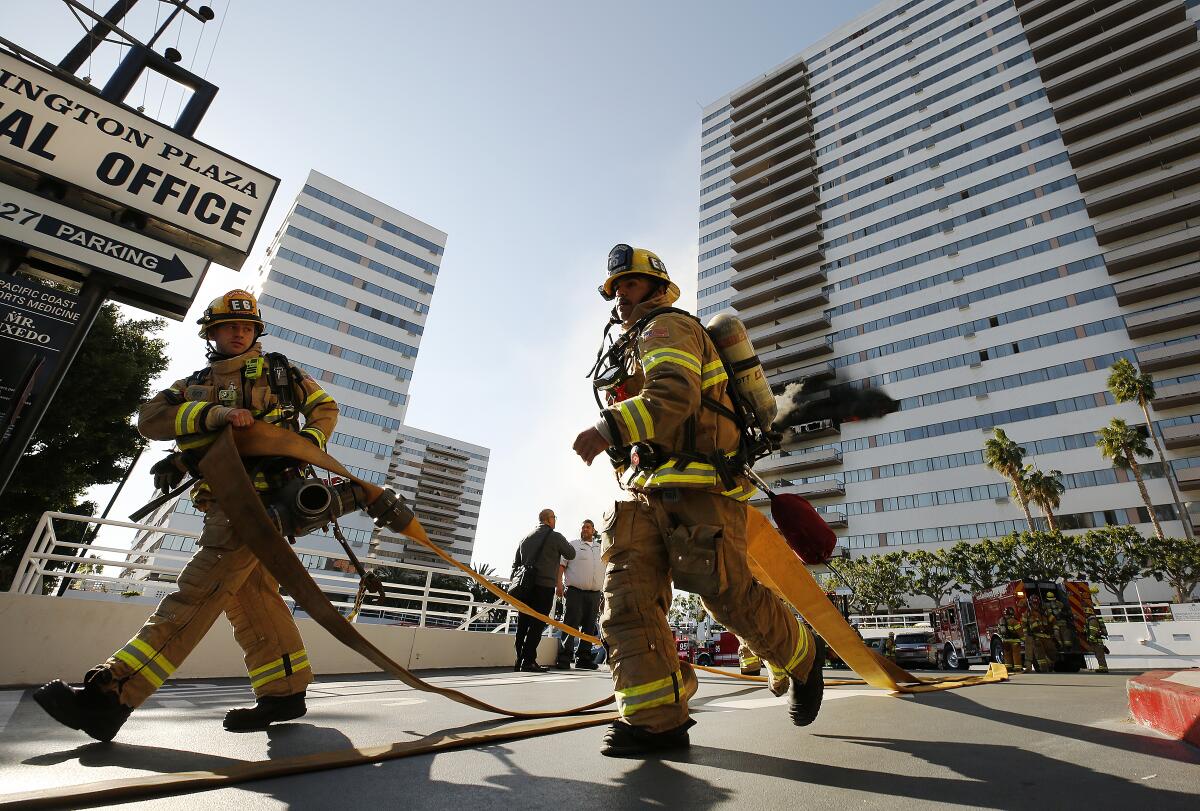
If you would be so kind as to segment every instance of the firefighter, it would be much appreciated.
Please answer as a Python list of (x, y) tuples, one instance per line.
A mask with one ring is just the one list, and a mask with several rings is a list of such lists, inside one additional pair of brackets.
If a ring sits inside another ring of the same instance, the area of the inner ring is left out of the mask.
[(740, 673), (743, 675), (760, 675), (762, 667), (762, 661), (749, 647), (745, 642), (739, 639), (739, 645), (738, 654)]
[(1046, 619), (1037, 597), (1030, 597), (1024, 620), (1025, 646), (1025, 670), (1032, 672), (1036, 661), (1037, 669), (1043, 672), (1049, 672), (1053, 661), (1050, 654), (1050, 647), (1051, 638)]
[(609, 756), (637, 756), (651, 751), (688, 747), (688, 700), (698, 689), (693, 669), (676, 658), (666, 617), (674, 576), (677, 586), (700, 594), (707, 610), (767, 661), (781, 663), (790, 677), (789, 713), (794, 724), (804, 726), (814, 722), (822, 701), (824, 645), (802, 626), (780, 600), (749, 574), (746, 551), (747, 502), (757, 491), (745, 474), (748, 460), (738, 457), (742, 430), (732, 415), (728, 373), (712, 341), (696, 319), (679, 310), (661, 311), (678, 300), (679, 292), (660, 259), (649, 251), (619, 244), (609, 253), (608, 274), (599, 291), (606, 300), (617, 300), (609, 328), (620, 324), (625, 332), (610, 346), (602, 347), (593, 371), (595, 390), (605, 395), (599, 422), (578, 434), (573, 449), (587, 464), (606, 451), (634, 498), (617, 503), (605, 526), (603, 559), (607, 560), (604, 627), (620, 717), (607, 732), (602, 753)]
[[(203, 481), (190, 493), (196, 508), (204, 513), (204, 524), (197, 550), (178, 577), (178, 591), (166, 597), (130, 642), (87, 673), (79, 689), (56, 680), (35, 691), (34, 698), (57, 721), (105, 742), (112, 739), (127, 719), (175, 671), (223, 612), (232, 624), (257, 701), (254, 707), (229, 710), (223, 724), (230, 731), (262, 729), (271, 723), (305, 715), (305, 689), (314, 680), (304, 645), (291, 613), (279, 593), (278, 584), (247, 548), (238, 542), (230, 526), (238, 517), (225, 514)], [(293, 429), (323, 449), (339, 415), (336, 403), (313, 379), (278, 355), (264, 356), (257, 341), (265, 329), (253, 294), (235, 289), (212, 301), (199, 321), (201, 337), (210, 342), (207, 367), (165, 389), (139, 408), (138, 429), (149, 440), (175, 440), (178, 451), (154, 466), (155, 482), (164, 492), (174, 488), (227, 424), (241, 430), (260, 420)], [(283, 459), (263, 460), (251, 471), (256, 489), (265, 495), (300, 472)]]
[(1016, 620), (1014, 607), (1010, 606), (1005, 608), (999, 627), (1003, 650), (1004, 664), (1014, 672), (1024, 672), (1021, 662), (1022, 628), (1020, 623)]
[(1066, 623), (1064, 616), (1064, 607), (1052, 590), (1046, 594), (1044, 604), (1045, 612), (1052, 638), (1057, 650), (1069, 646), (1069, 640), (1067, 636)]
[(1106, 659), (1106, 647), (1104, 641), (1108, 636), (1106, 626), (1103, 620), (1090, 605), (1085, 608), (1085, 628), (1088, 645), (1097, 661), (1096, 673), (1109, 673)]
[(896, 661), (896, 644), (894, 632), (889, 632), (882, 645), (882, 650), (883, 656), (893, 663)]

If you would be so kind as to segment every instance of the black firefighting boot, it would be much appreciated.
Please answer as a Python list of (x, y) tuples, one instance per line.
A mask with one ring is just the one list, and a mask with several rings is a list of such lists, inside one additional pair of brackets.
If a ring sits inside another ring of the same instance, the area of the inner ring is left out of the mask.
[(132, 709), (121, 704), (116, 692), (102, 689), (112, 681), (111, 672), (106, 669), (91, 670), (85, 677), (83, 687), (73, 687), (58, 679), (46, 684), (34, 691), (33, 699), (56, 721), (72, 729), (79, 729), (98, 741), (106, 742), (111, 741), (131, 714)]
[(683, 724), (673, 729), (656, 733), (647, 731), (619, 720), (613, 723), (604, 736), (601, 754), (610, 757), (638, 757), (664, 751), (687, 749), (690, 745), (689, 728), (696, 723), (690, 719)]
[(816, 719), (822, 704), (824, 684), (822, 667), (825, 661), (825, 642), (821, 637), (814, 634), (815, 648), (815, 655), (812, 668), (802, 683), (794, 675), (791, 679), (791, 684), (789, 704), (789, 715), (796, 726), (808, 726)]
[(228, 731), (253, 731), (266, 729), (271, 723), (293, 720), (306, 715), (305, 691), (286, 696), (265, 696), (258, 698), (254, 707), (230, 709), (224, 719), (223, 726)]

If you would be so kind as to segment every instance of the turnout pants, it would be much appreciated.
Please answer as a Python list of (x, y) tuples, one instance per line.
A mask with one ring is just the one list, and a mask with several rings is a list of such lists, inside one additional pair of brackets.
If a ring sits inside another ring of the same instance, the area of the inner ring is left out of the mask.
[(179, 591), (165, 597), (137, 635), (99, 667), (110, 671), (122, 705), (136, 709), (176, 670), (223, 612), (233, 626), (235, 638), (241, 649), (255, 696), (286, 696), (302, 691), (314, 680), (302, 639), (291, 613), (279, 593), (278, 584), (249, 550), (235, 539), (229, 521), (215, 505), (206, 513), (199, 548), (178, 577)]
[[(601, 591), (589, 591), (567, 586), (565, 593), (566, 604), (563, 622), (573, 628), (581, 630), (587, 634), (596, 635), (599, 615)], [(561, 638), (558, 659), (559, 664), (569, 664), (576, 659), (576, 644), (578, 641), (578, 661), (592, 662), (592, 643), (585, 640), (578, 640), (573, 636), (564, 633)]]
[(649, 493), (644, 501), (618, 502), (604, 532), (603, 559), (607, 562), (605, 584), (606, 609), (602, 621), (619, 711), (624, 722), (656, 733), (676, 728), (688, 722), (687, 703), (698, 687), (692, 665), (680, 661), (667, 616), (672, 597), (671, 573), (665, 537), (677, 526), (717, 531), (715, 595), (701, 597), (707, 611), (765, 660), (781, 663), (787, 673), (803, 683), (814, 665), (815, 644), (812, 636), (778, 597), (753, 578), (747, 564), (746, 545), (746, 505), (715, 493), (683, 489), (668, 489)]
[(1021, 659), (1021, 650), (1022, 644), (1020, 639), (1004, 639), (1002, 643), (1004, 663), (1008, 668), (1015, 670), (1022, 668)]

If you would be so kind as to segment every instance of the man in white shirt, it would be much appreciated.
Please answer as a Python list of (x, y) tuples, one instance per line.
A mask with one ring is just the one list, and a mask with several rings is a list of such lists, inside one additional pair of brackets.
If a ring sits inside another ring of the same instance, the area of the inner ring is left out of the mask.
[[(584, 520), (581, 529), (581, 538), (570, 542), (576, 553), (572, 560), (560, 559), (557, 595), (566, 597), (564, 623), (591, 635), (597, 635), (597, 620), (600, 612), (605, 565), (601, 559), (600, 545), (592, 520)], [(562, 633), (556, 669), (570, 669), (573, 659), (577, 668), (594, 670), (599, 668), (593, 660), (591, 643)]]

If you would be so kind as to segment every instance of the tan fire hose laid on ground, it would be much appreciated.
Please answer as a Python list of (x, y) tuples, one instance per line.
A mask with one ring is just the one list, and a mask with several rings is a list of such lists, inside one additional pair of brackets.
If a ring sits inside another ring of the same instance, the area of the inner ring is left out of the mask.
[[(239, 457), (286, 456), (354, 481), (365, 490), (370, 504), (385, 493), (382, 488), (354, 477), (338, 461), (295, 434), (258, 421), (246, 429), (226, 429), (205, 455), (199, 466), (214, 495), (227, 514), (240, 516), (231, 528), (306, 613), (334, 637), (410, 687), (437, 694), (480, 710), (521, 719), (540, 719), (462, 735), (440, 735), (413, 742), (313, 754), (278, 760), (241, 762), (219, 769), (129, 778), (0, 796), (0, 808), (58, 808), (222, 787), (259, 779), (381, 761), (402, 757), (573, 730), (611, 722), (618, 717), (616, 711), (592, 712), (615, 701), (612, 695), (580, 707), (545, 711), (505, 710), (456, 690), (434, 686), (412, 674), (367, 640), (329, 602), (270, 519)], [(862, 680), (825, 680), (827, 685), (864, 683), (901, 693), (917, 693), (1006, 680), (1007, 674), (1003, 665), (992, 665), (987, 674), (936, 679), (917, 678), (867, 648), (770, 523), (756, 510), (748, 506), (747, 549), (756, 578), (792, 604)], [(599, 645), (601, 641), (539, 613), (453, 559), (428, 538), (416, 517), (401, 530), (516, 609), (577, 637)], [(758, 681), (766, 680), (695, 665), (697, 670)]]

